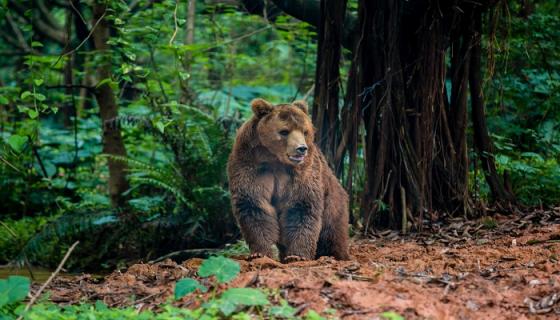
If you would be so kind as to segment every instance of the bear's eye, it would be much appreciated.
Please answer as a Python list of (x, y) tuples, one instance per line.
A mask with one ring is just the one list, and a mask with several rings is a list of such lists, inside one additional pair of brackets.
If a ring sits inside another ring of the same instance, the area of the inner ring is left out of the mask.
[(308, 131), (304, 131), (304, 136), (308, 136), (309, 131), (308, 133)]
[(279, 131), (279, 133), (280, 135), (286, 137), (284, 136), (288, 136), (289, 132), (288, 130), (283, 130)]

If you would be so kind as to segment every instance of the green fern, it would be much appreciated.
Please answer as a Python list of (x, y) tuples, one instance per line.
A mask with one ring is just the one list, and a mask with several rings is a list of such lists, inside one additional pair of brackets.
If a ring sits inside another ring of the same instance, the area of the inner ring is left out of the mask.
[[(120, 222), (117, 213), (111, 210), (106, 210), (98, 212), (93, 212), (89, 210), (84, 210), (72, 214), (68, 213), (63, 215), (44, 226), (41, 231), (29, 239), (13, 263), (21, 265), (26, 257), (34, 261), (42, 261), (38, 258), (47, 257), (55, 259), (52, 255), (60, 254), (60, 251), (54, 252), (45, 252), (45, 248), (51, 250), (57, 247), (56, 243), (67, 242), (66, 240), (82, 237), (86, 234), (91, 234), (109, 227), (118, 225)], [(51, 261), (46, 261), (45, 265)]]

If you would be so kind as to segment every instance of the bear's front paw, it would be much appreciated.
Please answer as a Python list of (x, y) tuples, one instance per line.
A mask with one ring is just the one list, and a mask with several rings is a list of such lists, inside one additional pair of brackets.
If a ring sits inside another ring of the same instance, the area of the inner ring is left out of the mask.
[(303, 257), (295, 255), (291, 255), (286, 257), (285, 256), (283, 263), (289, 263), (302, 261), (306, 261), (307, 259)]
[(248, 261), (251, 261), (255, 259), (266, 257), (267, 256), (261, 253), (255, 252), (256, 253), (251, 253), (247, 258)]

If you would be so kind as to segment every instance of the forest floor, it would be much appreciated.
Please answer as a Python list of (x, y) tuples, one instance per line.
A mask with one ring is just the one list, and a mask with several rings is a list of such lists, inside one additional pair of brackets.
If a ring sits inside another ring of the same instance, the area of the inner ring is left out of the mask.
[[(328, 309), (335, 309), (337, 319), (377, 319), (379, 314), (386, 311), (394, 311), (410, 319), (559, 319), (560, 312), (560, 206), (552, 210), (539, 210), (509, 215), (493, 214), (493, 218), (476, 221), (453, 219), (444, 226), (433, 225), (423, 233), (404, 236), (392, 231), (379, 232), (366, 239), (354, 240), (351, 249), (352, 261), (336, 261), (330, 258), (286, 264), (267, 258), (260, 258), (248, 261), (242, 257), (236, 260), (241, 264), (241, 274), (227, 286), (273, 288), (303, 314), (308, 308), (321, 312)], [(169, 260), (154, 264), (135, 264), (123, 272), (115, 272), (101, 279), (88, 275), (59, 277), (49, 285), (50, 300), (62, 304), (101, 300), (110, 306), (133, 306), (139, 309), (156, 309), (172, 295), (175, 281), (184, 277), (194, 277), (202, 259), (191, 259), (178, 264)], [(178, 306), (195, 307), (205, 298), (191, 294), (173, 303)], [(227, 287), (222, 284), (217, 290), (221, 291)]]

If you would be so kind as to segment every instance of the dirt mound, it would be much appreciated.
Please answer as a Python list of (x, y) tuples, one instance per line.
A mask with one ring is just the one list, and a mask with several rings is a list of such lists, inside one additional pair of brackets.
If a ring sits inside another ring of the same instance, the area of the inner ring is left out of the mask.
[[(395, 232), (387, 231), (372, 234), (369, 239), (354, 240), (351, 250), (353, 261), (336, 261), (330, 258), (285, 264), (266, 258), (247, 261), (240, 257), (241, 273), (229, 286), (277, 288), (283, 297), (302, 311), (309, 308), (320, 312), (330, 308), (337, 309), (337, 317), (348, 319), (372, 318), (384, 311), (395, 311), (410, 319), (557, 319), (560, 315), (560, 207), (550, 211), (541, 210), (527, 215), (495, 216), (495, 220), (473, 221), (454, 220), (444, 228), (433, 224), (427, 232), (404, 237)], [(115, 272), (104, 279), (96, 279), (88, 275), (58, 278), (50, 286), (50, 300), (64, 304), (100, 300), (111, 306), (134, 306), (140, 309), (155, 309), (172, 294), (175, 281), (184, 277), (195, 277), (202, 260), (192, 259), (179, 264), (169, 260), (155, 264), (139, 264), (132, 266), (124, 273)], [(200, 300), (190, 295), (175, 303), (179, 306), (196, 307)], [(207, 279), (201, 279), (204, 285), (211, 286)], [(225, 289), (223, 284), (218, 291)]]

